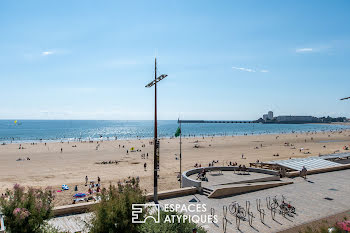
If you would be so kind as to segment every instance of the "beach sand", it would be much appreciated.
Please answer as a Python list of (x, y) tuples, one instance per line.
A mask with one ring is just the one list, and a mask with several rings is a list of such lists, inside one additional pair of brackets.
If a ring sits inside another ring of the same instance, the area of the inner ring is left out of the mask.
[[(91, 143), (87, 142), (54, 142), (45, 144), (39, 143), (33, 145), (29, 143), (20, 145), (25, 149), (19, 149), (19, 144), (0, 145), (0, 192), (4, 192), (7, 188), (11, 188), (16, 182), (23, 186), (45, 187), (50, 186), (58, 191), (63, 183), (70, 187), (69, 191), (57, 193), (55, 205), (61, 205), (73, 203), (74, 185), (78, 185), (79, 192), (87, 192), (88, 187), (84, 186), (86, 174), (90, 180), (96, 181), (100, 175), (102, 186), (106, 187), (111, 182), (115, 184), (129, 176), (140, 177), (141, 187), (151, 193), (153, 189), (153, 145), (148, 144), (152, 139), (136, 139), (134, 140), (123, 140), (96, 142)], [(182, 171), (191, 169), (196, 162), (206, 167), (212, 160), (218, 160), (215, 166), (226, 166), (230, 161), (246, 165), (257, 160), (263, 161), (314, 156), (321, 154), (344, 152), (343, 145), (350, 145), (350, 131), (344, 131), (337, 132), (304, 133), (238, 136), (195, 138), (182, 138), (182, 153)], [(160, 139), (160, 155), (159, 190), (163, 190), (179, 188), (179, 183), (177, 177), (179, 170), (179, 160), (175, 160), (179, 153), (179, 138), (172, 139)], [(117, 160), (119, 164), (96, 164), (96, 162), (109, 161)], [(148, 160), (140, 158), (142, 153), (149, 154)], [(141, 152), (130, 152), (131, 147), (141, 150)], [(31, 160), (15, 161), (19, 158), (27, 158)], [(293, 146), (285, 146), (285, 141), (295, 145)], [(147, 165), (147, 171), (143, 171), (145, 161)], [(273, 157), (277, 152), (280, 157)], [(196, 143), (200, 148), (195, 148)], [(300, 153), (300, 148), (305, 148)], [(97, 144), (100, 145), (96, 151)], [(241, 158), (244, 153), (244, 159)]]

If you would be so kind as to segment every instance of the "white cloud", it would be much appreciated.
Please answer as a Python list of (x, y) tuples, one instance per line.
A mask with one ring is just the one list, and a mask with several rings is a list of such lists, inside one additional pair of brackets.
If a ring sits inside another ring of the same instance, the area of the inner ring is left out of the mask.
[(253, 72), (257, 72), (254, 70), (249, 68), (237, 67), (232, 67), (232, 69), (241, 70), (239, 71)]
[(42, 56), (46, 56), (54, 54), (54, 51), (45, 51), (41, 53)]
[(315, 50), (312, 48), (300, 48), (295, 50), (297, 51), (295, 52), (300, 53), (312, 52)]
[(248, 72), (258, 72), (265, 73), (269, 72), (268, 70), (264, 69), (263, 69), (259, 71), (253, 69), (241, 67), (232, 67), (232, 69), (243, 71)]

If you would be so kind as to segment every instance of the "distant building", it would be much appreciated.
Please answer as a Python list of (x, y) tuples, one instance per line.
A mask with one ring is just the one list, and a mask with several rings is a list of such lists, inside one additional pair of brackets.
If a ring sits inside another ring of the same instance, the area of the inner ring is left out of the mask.
[(268, 113), (268, 118), (269, 120), (273, 120), (273, 113), (274, 112), (270, 111)]
[(277, 116), (276, 119), (277, 122), (280, 123), (314, 123), (319, 122), (319, 119), (317, 117), (309, 116)]
[(270, 111), (266, 114), (264, 114), (260, 122), (265, 123), (284, 124), (296, 124), (313, 123), (317, 123), (322, 122), (322, 119), (316, 118), (318, 117), (308, 116), (280, 116), (274, 117), (272, 111)]
[(263, 115), (263, 120), (266, 121), (268, 120), (268, 115), (266, 114)]

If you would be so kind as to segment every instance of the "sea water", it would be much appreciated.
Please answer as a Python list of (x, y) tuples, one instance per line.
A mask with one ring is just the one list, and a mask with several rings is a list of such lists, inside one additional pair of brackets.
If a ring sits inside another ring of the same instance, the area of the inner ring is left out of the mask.
[[(0, 120), (0, 142), (4, 143), (13, 142), (57, 141), (80, 140), (108, 140), (123, 139), (146, 138), (152, 138), (154, 134), (154, 121), (140, 120), (141, 121), (97, 120), (19, 120), (16, 122), (13, 120)], [(221, 123), (182, 123), (182, 136), (214, 136), (254, 134), (276, 134), (296, 132), (315, 132), (340, 130), (350, 128), (350, 126), (342, 125), (314, 124), (261, 124), (257, 123), (243, 124)], [(179, 125), (176, 120), (158, 120), (158, 137), (172, 137)]]

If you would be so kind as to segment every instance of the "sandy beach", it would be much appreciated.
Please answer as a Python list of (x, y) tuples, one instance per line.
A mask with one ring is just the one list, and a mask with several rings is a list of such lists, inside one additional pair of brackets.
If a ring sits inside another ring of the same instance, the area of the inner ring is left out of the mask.
[[(51, 186), (58, 191), (63, 183), (70, 187), (69, 191), (57, 193), (55, 205), (61, 205), (73, 203), (74, 185), (78, 185), (79, 192), (87, 192), (88, 187), (84, 186), (86, 174), (90, 180), (97, 181), (97, 176), (101, 178), (102, 186), (106, 187), (110, 182), (115, 183), (130, 176), (139, 176), (142, 188), (147, 192), (151, 192), (153, 187), (153, 145), (149, 145), (150, 139), (137, 139), (133, 140), (121, 140), (97, 142), (66, 142), (38, 143), (33, 145), (29, 143), (21, 144), (22, 150), (19, 144), (8, 144), (0, 146), (0, 192), (4, 192), (6, 188), (10, 188), (16, 183), (26, 186), (43, 187)], [(182, 150), (183, 166), (183, 171), (193, 168), (195, 162), (207, 167), (212, 160), (220, 161), (215, 165), (226, 166), (230, 161), (247, 165), (251, 162), (304, 157), (333, 153), (345, 152), (343, 147), (350, 144), (350, 130), (329, 132), (259, 135), (194, 138), (183, 138)], [(179, 152), (179, 138), (160, 139), (160, 169), (159, 190), (179, 188), (177, 177), (179, 170), (179, 162), (178, 158)], [(104, 161), (119, 161), (116, 163), (99, 164)], [(132, 147), (140, 151), (129, 152)], [(141, 154), (150, 155), (143, 160)], [(144, 170), (144, 163), (147, 163), (147, 171)], [(279, 153), (278, 157), (272, 156)], [(286, 141), (290, 145), (285, 145)], [(17, 161), (20, 157), (22, 161)]]

